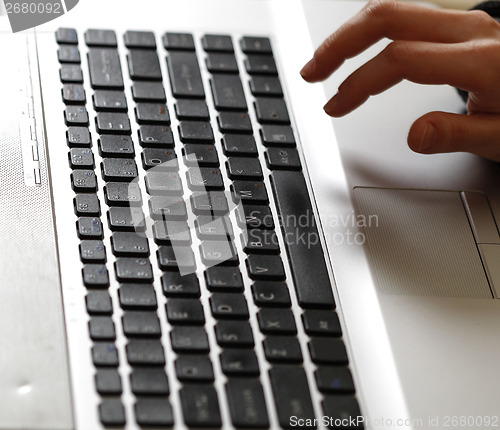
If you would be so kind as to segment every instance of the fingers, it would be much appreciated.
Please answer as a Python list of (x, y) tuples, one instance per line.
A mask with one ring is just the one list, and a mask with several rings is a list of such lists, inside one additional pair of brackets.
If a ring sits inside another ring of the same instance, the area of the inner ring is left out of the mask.
[(471, 153), (500, 162), (500, 123), (497, 115), (482, 114), (478, 115), (463, 115), (440, 112), (431, 112), (418, 119), (411, 127), (408, 137), (408, 145), (413, 151), (424, 154), (445, 153), (462, 151)]
[(354, 57), (384, 37), (394, 40), (400, 40), (427, 41), (441, 43), (459, 43), (499, 31), (500, 26), (490, 17), (482, 12), (469, 12), (437, 9), (396, 1), (375, 0), (371, 2), (353, 18), (334, 33), (317, 49), (312, 60), (302, 69), (301, 74), (306, 81), (313, 82), (323, 80), (339, 67), (346, 59)]

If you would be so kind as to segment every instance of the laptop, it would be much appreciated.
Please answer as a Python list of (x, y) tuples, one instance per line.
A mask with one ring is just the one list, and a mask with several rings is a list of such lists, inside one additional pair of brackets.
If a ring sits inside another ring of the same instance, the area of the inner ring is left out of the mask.
[(417, 155), (406, 148), (406, 133), (413, 120), (430, 110), (463, 111), (464, 106), (453, 88), (418, 86), (404, 82), (342, 119), (330, 120), (322, 111), (323, 104), (346, 75), (381, 49), (385, 41), (348, 63), (323, 85), (307, 85), (297, 73), (322, 40), (365, 4), (361, 2), (253, 0), (102, 2), (85, 0), (68, 13), (30, 32), (2, 34), (0, 213), (0, 295), (0, 429), (271, 428), (430, 429), (452, 427), (482, 429), (498, 426), (499, 286), (497, 263), (500, 240), (496, 221), (500, 208), (497, 164), (469, 154)]

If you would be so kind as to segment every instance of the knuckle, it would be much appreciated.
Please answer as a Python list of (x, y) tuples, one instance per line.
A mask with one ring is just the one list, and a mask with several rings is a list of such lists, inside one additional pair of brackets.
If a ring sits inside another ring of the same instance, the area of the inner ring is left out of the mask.
[(495, 19), (490, 16), (487, 12), (480, 10), (472, 10), (467, 13), (470, 21), (474, 25), (481, 29), (494, 28), (494, 27), (498, 28), (499, 26)]
[(393, 0), (372, 0), (366, 5), (365, 12), (370, 18), (374, 18), (380, 20), (384, 20), (393, 18), (397, 14), (399, 9), (399, 5), (397, 1)]
[(410, 48), (408, 43), (404, 41), (393, 41), (385, 48), (384, 53), (386, 60), (390, 63), (394, 64), (398, 64), (404, 61), (404, 60), (408, 55)]

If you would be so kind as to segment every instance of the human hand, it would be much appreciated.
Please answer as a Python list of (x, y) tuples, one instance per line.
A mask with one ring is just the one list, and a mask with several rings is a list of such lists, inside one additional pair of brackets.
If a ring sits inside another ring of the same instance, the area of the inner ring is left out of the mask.
[(442, 10), (391, 0), (372, 0), (360, 12), (324, 41), (301, 71), (302, 77), (309, 82), (322, 81), (340, 67), (345, 60), (356, 56), (375, 43), (385, 37), (393, 40), (384, 50), (353, 73), (341, 84), (336, 95), (329, 100), (324, 109), (327, 114), (334, 117), (341, 117), (357, 108), (371, 96), (381, 93), (404, 79), (421, 84), (448, 84), (469, 92), (466, 115), (441, 112), (431, 112), (416, 120), (408, 133), (408, 144), (413, 151), (425, 154), (462, 151), (470, 152), (500, 162), (500, 25), (485, 12)]

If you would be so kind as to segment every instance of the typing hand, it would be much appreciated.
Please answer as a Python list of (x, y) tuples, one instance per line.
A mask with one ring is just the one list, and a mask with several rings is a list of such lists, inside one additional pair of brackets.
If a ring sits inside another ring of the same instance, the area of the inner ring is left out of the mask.
[(355, 56), (384, 37), (393, 40), (383, 51), (358, 69), (341, 84), (336, 95), (329, 100), (324, 109), (329, 116), (338, 117), (345, 115), (363, 104), (369, 96), (381, 93), (404, 79), (423, 84), (448, 84), (469, 92), (467, 115), (463, 115), (441, 112), (431, 112), (416, 120), (409, 131), (408, 144), (413, 151), (425, 154), (462, 151), (470, 152), (500, 162), (500, 24), (484, 12), (478, 11), (469, 12), (436, 9), (390, 0), (372, 0), (360, 12), (324, 41), (301, 71), (303, 78), (310, 83), (327, 79), (344, 61)]

